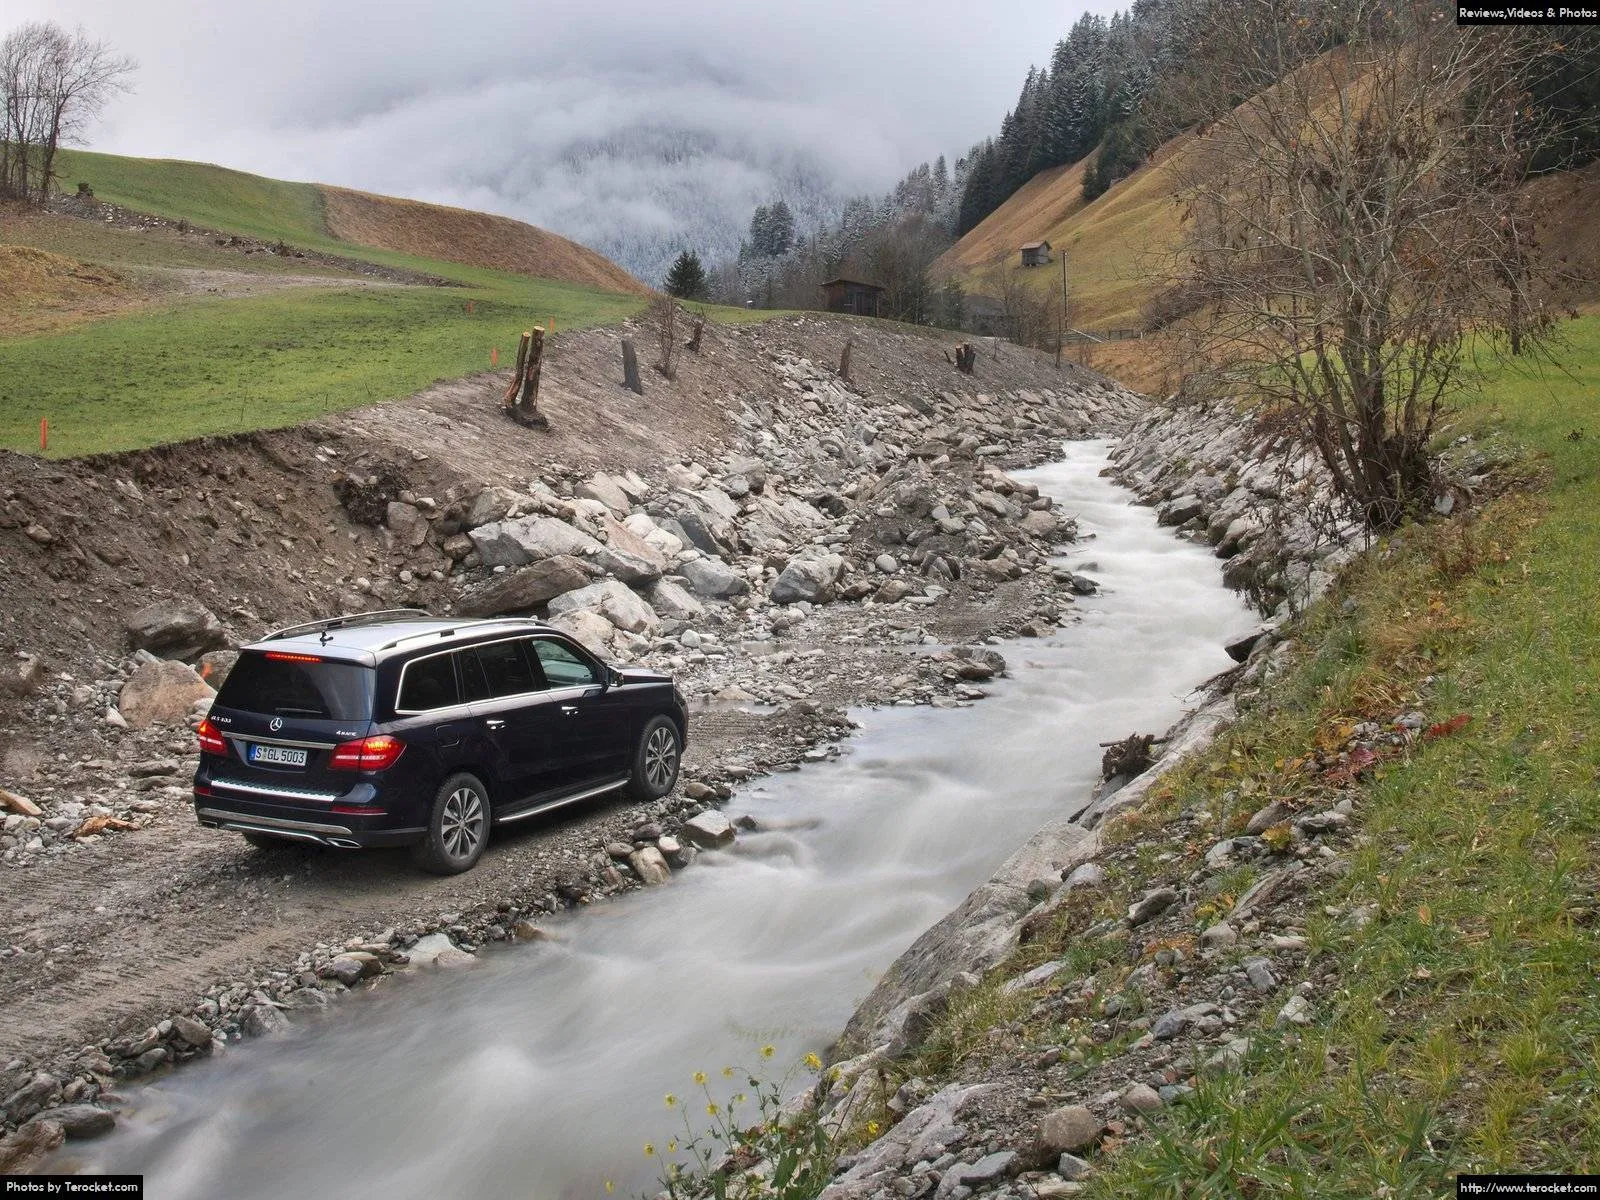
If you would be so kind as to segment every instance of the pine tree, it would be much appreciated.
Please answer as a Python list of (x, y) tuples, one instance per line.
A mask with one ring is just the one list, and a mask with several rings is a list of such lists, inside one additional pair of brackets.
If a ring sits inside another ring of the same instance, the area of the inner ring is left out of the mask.
[(790, 209), (784, 200), (779, 199), (771, 207), (769, 214), (769, 254), (776, 256), (786, 254), (794, 245), (794, 218)]
[(684, 250), (673, 263), (665, 279), (664, 287), (669, 295), (686, 300), (701, 300), (706, 298), (708, 290), (706, 273), (698, 254), (691, 250)]

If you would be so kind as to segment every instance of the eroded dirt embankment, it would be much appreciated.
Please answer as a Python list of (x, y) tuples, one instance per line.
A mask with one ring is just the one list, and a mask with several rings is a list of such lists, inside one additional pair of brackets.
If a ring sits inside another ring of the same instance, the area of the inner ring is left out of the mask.
[[(1049, 568), (1050, 549), (1073, 536), (1072, 520), (1003, 469), (1053, 456), (1062, 438), (1116, 434), (1142, 411), (1138, 399), (1105, 380), (1012, 347), (987, 348), (973, 378), (954, 372), (938, 339), (800, 317), (741, 329), (708, 328), (700, 354), (680, 353), (674, 381), (648, 370), (643, 398), (620, 388), (620, 337), (651, 338), (645, 326), (561, 336), (550, 348), (541, 399), (552, 430), (524, 431), (498, 412), (503, 376), (480, 376), (304, 427), (69, 463), (0, 457), (0, 648), (5, 710), (0, 784), (41, 811), (4, 814), (0, 866), (8, 901), (0, 943), (0, 1098), (9, 1125), (246, 1033), (271, 1031), (286, 1004), (325, 1003), (347, 987), (331, 960), (355, 944), (380, 979), (423, 934), (446, 929), (458, 942), (531, 935), (537, 915), (641, 884), (629, 853), (658, 845), (743, 777), (829, 754), (854, 703), (972, 704), (999, 656), (941, 646), (1045, 631), (1072, 620), (1072, 593), (1093, 583)], [(124, 728), (150, 644), (204, 668), (226, 670), (229, 646), (310, 615), (401, 605), (448, 611), (537, 611), (614, 658), (671, 669), (697, 706), (681, 790), (647, 809), (602, 802), (500, 837), (474, 872), (448, 880), (417, 875), (401, 855), (250, 850), (233, 836), (196, 828), (187, 805), (194, 711), (182, 706), (140, 728)], [(832, 369), (847, 336), (854, 340), (849, 384)], [(562, 594), (530, 603), (556, 574)]]

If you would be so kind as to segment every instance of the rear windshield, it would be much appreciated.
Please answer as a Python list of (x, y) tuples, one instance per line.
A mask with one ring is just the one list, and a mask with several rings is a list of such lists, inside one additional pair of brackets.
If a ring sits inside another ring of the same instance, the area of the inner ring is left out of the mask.
[(215, 701), (216, 706), (291, 718), (362, 722), (371, 716), (375, 671), (359, 664), (331, 661), (302, 661), (255, 652), (242, 654), (227, 677)]

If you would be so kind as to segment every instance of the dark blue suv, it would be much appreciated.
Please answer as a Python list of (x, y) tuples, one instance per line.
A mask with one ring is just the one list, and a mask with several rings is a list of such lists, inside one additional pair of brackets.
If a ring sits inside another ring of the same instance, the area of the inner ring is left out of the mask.
[(483, 852), (491, 825), (515, 821), (622, 787), (642, 802), (662, 797), (675, 785), (687, 732), (685, 701), (668, 677), (644, 669), (613, 669), (556, 629), (531, 620), (449, 620), (401, 610), (333, 618), (281, 630), (242, 650), (199, 730), (201, 756), (194, 782), (195, 814), (202, 825), (237, 830), (256, 845), (294, 839), (347, 848), (410, 844), (419, 866), (446, 875), (470, 869)]

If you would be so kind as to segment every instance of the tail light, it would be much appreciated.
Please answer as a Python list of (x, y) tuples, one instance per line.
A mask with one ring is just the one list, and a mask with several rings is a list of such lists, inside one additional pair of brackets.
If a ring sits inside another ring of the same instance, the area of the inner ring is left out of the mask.
[(228, 752), (227, 744), (219, 731), (208, 719), (203, 719), (196, 731), (201, 752), (226, 756)]
[(335, 747), (328, 765), (331, 769), (352, 770), (385, 770), (396, 762), (406, 747), (402, 740), (389, 735), (376, 735), (341, 743)]

